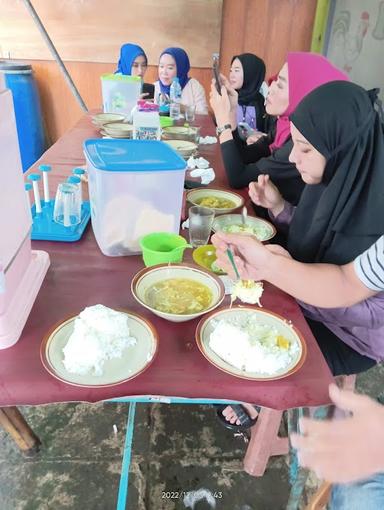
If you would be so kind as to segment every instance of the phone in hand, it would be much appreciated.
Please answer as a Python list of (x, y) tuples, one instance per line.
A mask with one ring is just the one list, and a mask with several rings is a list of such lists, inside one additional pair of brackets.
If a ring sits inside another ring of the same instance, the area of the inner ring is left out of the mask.
[(200, 188), (206, 186), (208, 186), (201, 183), (201, 182), (189, 180), (185, 180), (184, 184), (184, 188), (187, 189), (191, 189)]
[(213, 75), (215, 80), (215, 84), (217, 92), (221, 95), (221, 89), (222, 83), (221, 83), (219, 67), (219, 54), (217, 53), (213, 53), (213, 66), (212, 64), (213, 71)]
[(256, 132), (247, 122), (239, 122), (238, 125), (238, 131), (241, 138), (245, 140), (246, 139), (252, 134)]

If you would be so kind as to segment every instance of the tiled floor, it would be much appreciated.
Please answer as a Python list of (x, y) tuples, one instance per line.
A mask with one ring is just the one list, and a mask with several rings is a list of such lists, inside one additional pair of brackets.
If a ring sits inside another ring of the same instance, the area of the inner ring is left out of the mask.
[[(128, 510), (174, 510), (190, 508), (194, 510), (277, 510), (284, 509), (289, 491), (287, 461), (280, 456), (272, 460), (263, 478), (253, 478), (241, 471), (245, 444), (218, 425), (212, 409), (207, 406), (154, 404), (138, 404), (136, 409), (135, 430), (127, 506)], [(32, 408), (22, 408), (22, 412), (43, 442), (40, 453), (32, 459), (23, 457), (5, 433), (0, 430), (0, 510), (114, 510), (116, 506), (128, 408), (127, 404), (105, 403), (96, 405), (78, 404), (51, 405)], [(384, 377), (384, 367), (377, 367), (359, 377), (359, 388), (375, 397), (380, 394)], [(200, 490), (204, 492), (190, 494), (184, 502), (183, 493)], [(209, 502), (213, 495), (216, 506)], [(118, 428), (115, 435), (113, 424)], [(196, 501), (193, 507), (193, 496)]]

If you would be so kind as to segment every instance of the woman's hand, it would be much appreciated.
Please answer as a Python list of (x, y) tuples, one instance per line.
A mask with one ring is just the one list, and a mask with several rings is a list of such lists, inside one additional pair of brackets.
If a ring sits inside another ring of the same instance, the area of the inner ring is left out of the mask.
[(222, 74), (220, 74), (220, 78), (222, 85), (224, 85), (227, 91), (230, 102), (231, 112), (236, 112), (238, 104), (238, 95), (237, 91), (233, 88), (228, 79)]
[(282, 196), (277, 188), (270, 180), (268, 175), (259, 175), (257, 182), (252, 182), (249, 186), (249, 195), (252, 201), (257, 205), (261, 206), (270, 210), (275, 217), (283, 211), (284, 207), (284, 200)]
[(328, 421), (317, 420), (306, 418), (300, 420), (301, 435), (291, 434), (292, 446), (298, 450), (298, 458), (301, 465), (313, 470), (319, 477), (333, 483), (351, 483), (383, 471), (384, 465), (384, 431), (383, 427), (384, 415), (384, 407), (368, 397), (339, 389), (332, 384), (329, 390), (330, 397), (337, 407), (354, 413), (344, 419)]
[(271, 256), (270, 250), (260, 242), (252, 236), (243, 234), (226, 234), (222, 232), (218, 232), (212, 236), (212, 242), (216, 248), (216, 253), (217, 259), (216, 264), (222, 269), (229, 274), (232, 279), (237, 279), (226, 250), (230, 249), (233, 253), (236, 266), (242, 279), (259, 280), (263, 279), (263, 274)]
[(261, 137), (266, 136), (267, 136), (267, 134), (262, 132), (256, 132), (247, 137), (246, 141), (247, 145), (251, 145), (257, 142)]
[(229, 97), (226, 89), (224, 85), (221, 88), (221, 96), (217, 91), (214, 78), (211, 83), (210, 100), (210, 104), (215, 115), (217, 125), (220, 127), (226, 124), (231, 123), (231, 106)]

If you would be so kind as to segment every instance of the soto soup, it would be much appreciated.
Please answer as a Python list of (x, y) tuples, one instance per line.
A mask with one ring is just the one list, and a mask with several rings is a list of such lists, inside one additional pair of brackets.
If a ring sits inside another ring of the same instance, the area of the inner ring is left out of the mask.
[(233, 201), (228, 199), (217, 197), (218, 196), (209, 195), (196, 200), (195, 203), (200, 206), (209, 208), (222, 209), (231, 209), (236, 208), (236, 203)]
[(182, 315), (197, 313), (209, 308), (212, 302), (213, 296), (211, 290), (205, 285), (194, 280), (185, 278), (171, 278), (154, 283), (146, 291), (145, 296), (145, 300), (148, 305), (161, 312)]

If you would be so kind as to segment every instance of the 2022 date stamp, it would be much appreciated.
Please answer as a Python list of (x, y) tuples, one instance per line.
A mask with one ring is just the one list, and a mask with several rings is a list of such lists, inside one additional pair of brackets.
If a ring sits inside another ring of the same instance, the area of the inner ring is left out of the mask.
[[(187, 491), (162, 491), (161, 499), (183, 499), (191, 492)], [(218, 499), (222, 499), (223, 495), (224, 494), (220, 491), (213, 491), (215, 492), (211, 492), (211, 494), (214, 498)]]

